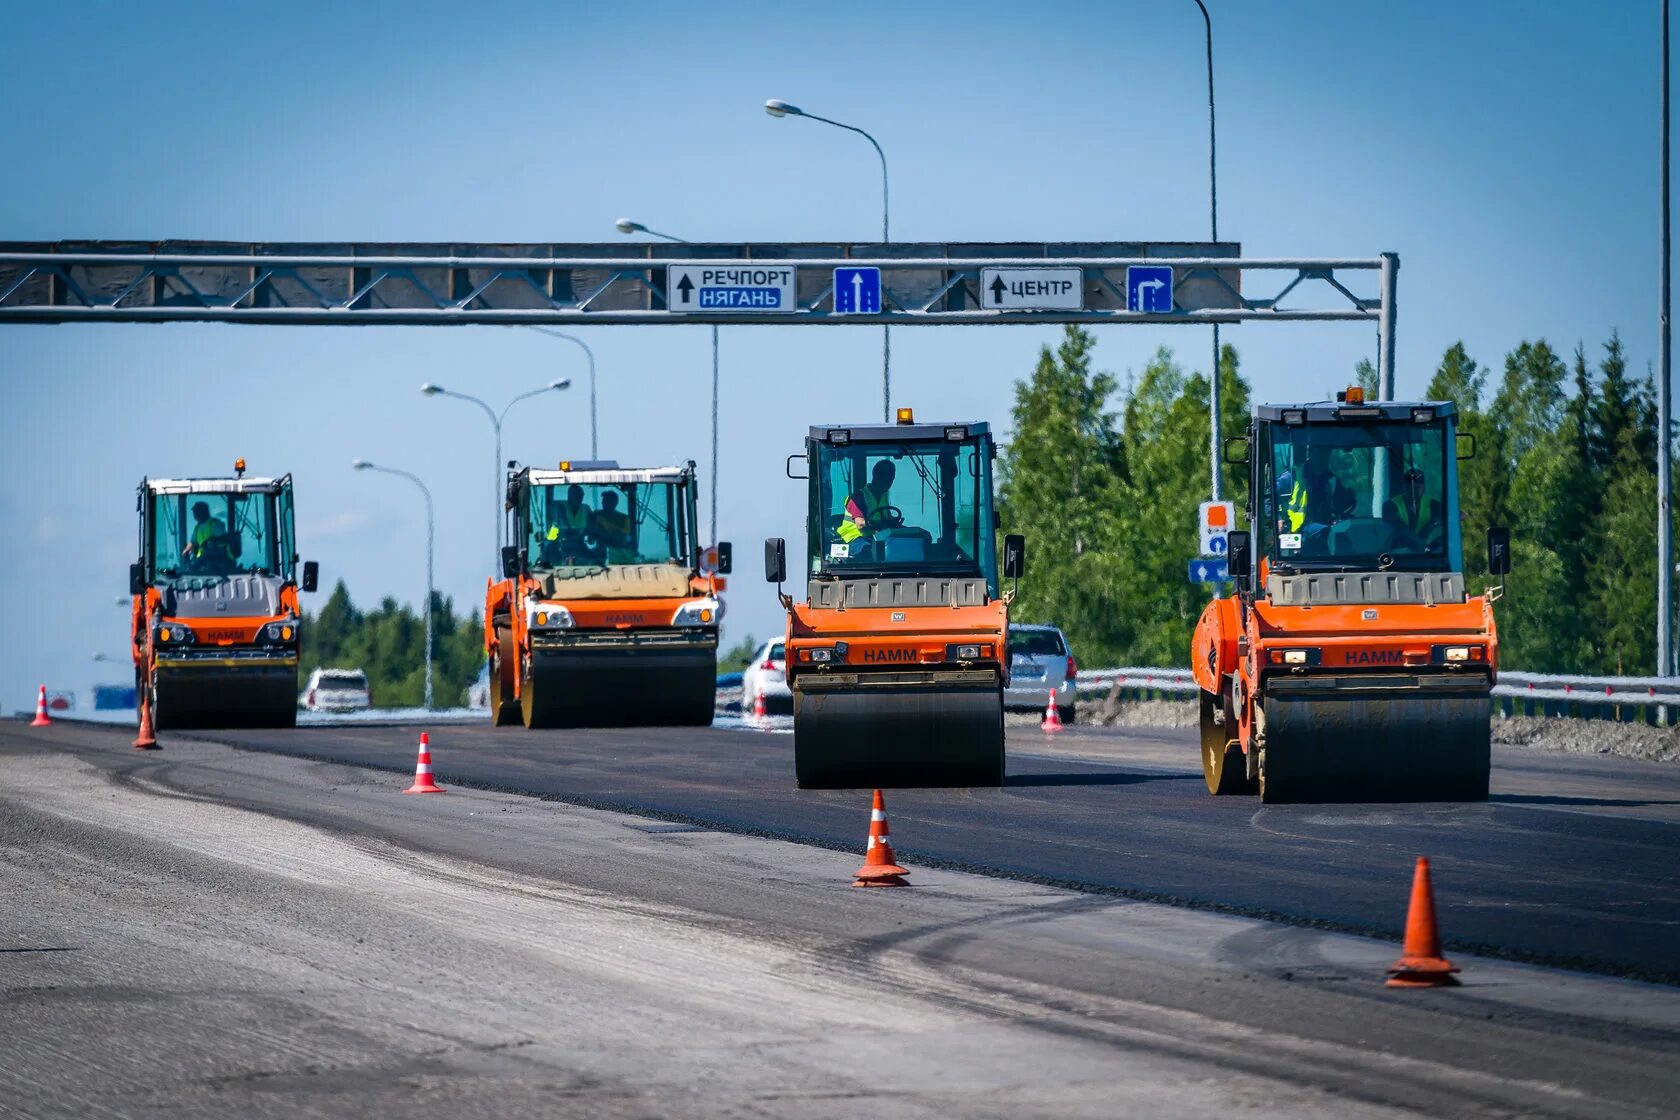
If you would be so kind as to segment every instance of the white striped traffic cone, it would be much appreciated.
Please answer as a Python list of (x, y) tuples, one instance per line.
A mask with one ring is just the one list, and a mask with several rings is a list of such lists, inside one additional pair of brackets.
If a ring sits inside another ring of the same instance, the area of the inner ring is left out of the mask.
[(403, 791), (406, 794), (439, 793), (445, 792), (442, 788), (436, 785), (432, 776), (431, 758), (429, 750), (429, 738), (427, 733), (421, 732), (419, 740), (419, 747), (414, 781), (411, 787)]
[(39, 688), (36, 712), (33, 720), (30, 726), (38, 727), (50, 726), (52, 722), (48, 714), (47, 705), (46, 689), (43, 683)]
[(1041, 730), (1046, 733), (1058, 733), (1062, 731), (1064, 726), (1061, 721), (1054, 691), (1049, 693), (1048, 703), (1041, 724)]

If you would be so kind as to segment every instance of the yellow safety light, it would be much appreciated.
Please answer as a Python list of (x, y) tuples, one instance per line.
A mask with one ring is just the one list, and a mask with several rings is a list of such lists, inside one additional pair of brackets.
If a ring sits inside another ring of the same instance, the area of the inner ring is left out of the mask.
[(914, 422), (913, 413), (913, 409), (908, 407), (901, 407), (896, 410), (897, 424), (911, 424)]
[(1364, 388), (1359, 386), (1355, 386), (1347, 389), (1345, 395), (1345, 403), (1358, 405), (1364, 403)]
[(235, 460), (234, 468), (237, 476), (242, 476), (246, 469), (246, 462), (244, 458), (240, 457)]
[(571, 464), (569, 460), (564, 460), (559, 462), (559, 469), (562, 471), (569, 471), (571, 468)]

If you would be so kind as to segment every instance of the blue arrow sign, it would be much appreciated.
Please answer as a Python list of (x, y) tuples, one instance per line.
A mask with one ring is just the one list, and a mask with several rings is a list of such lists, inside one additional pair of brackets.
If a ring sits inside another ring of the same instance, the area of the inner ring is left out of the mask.
[(1128, 266), (1127, 271), (1127, 305), (1129, 311), (1149, 313), (1170, 313), (1173, 309), (1173, 269), (1168, 266)]
[(1228, 561), (1224, 558), (1210, 559), (1203, 558), (1190, 560), (1188, 570), (1190, 583), (1229, 582)]
[(878, 314), (881, 310), (881, 270), (876, 267), (836, 268), (833, 275), (834, 294), (833, 301), (835, 314)]

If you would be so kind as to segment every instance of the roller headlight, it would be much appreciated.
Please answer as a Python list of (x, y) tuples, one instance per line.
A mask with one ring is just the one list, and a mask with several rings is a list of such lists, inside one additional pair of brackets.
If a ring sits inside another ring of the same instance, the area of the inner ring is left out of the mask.
[(262, 635), (265, 640), (271, 643), (288, 643), (296, 639), (297, 633), (295, 623), (289, 620), (267, 624), (263, 629)]
[(707, 598), (685, 604), (676, 611), (672, 619), (672, 626), (704, 626), (715, 625), (723, 618), (724, 608), (722, 601), (714, 598)]
[(533, 605), (528, 616), (529, 626), (533, 629), (566, 629), (574, 627), (575, 622), (568, 609), (561, 605), (550, 603), (542, 603)]
[(157, 631), (158, 643), (166, 645), (181, 645), (193, 643), (194, 635), (190, 627), (173, 623), (161, 624)]

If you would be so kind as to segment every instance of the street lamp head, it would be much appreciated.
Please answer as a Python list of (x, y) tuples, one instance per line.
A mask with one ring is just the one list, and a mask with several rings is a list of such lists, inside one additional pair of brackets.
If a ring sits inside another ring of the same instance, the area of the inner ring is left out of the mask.
[(367, 460), (358, 458), (352, 461), (352, 468), (358, 470), (366, 470), (374, 465)]
[(421, 392), (426, 395), (435, 395), (444, 392), (443, 387), (430, 382), (422, 383)]
[(555, 391), (561, 391), (569, 388), (572, 380), (568, 377), (564, 377), (549, 384), (548, 388)]
[(627, 218), (621, 218), (616, 221), (615, 225), (619, 232), (626, 235), (641, 232), (647, 232), (647, 227), (640, 223), (631, 220)]
[(765, 111), (773, 117), (794, 116), (804, 115), (801, 109), (786, 102), (778, 99), (770, 99), (765, 102)]

